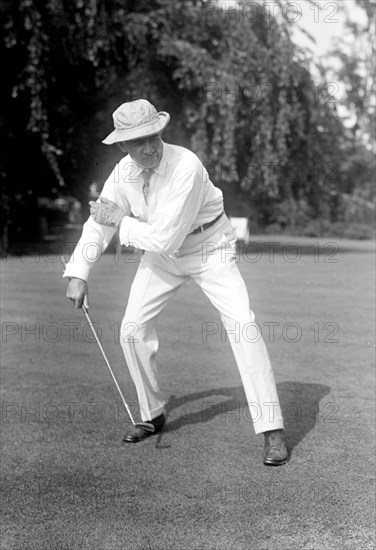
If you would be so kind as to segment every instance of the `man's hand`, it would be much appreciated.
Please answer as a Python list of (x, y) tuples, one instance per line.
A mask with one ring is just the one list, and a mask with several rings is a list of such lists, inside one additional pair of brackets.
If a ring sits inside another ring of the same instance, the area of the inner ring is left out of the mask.
[(81, 308), (84, 302), (85, 307), (89, 308), (89, 304), (87, 298), (88, 291), (88, 287), (86, 281), (78, 278), (72, 277), (69, 281), (66, 296), (74, 302), (75, 308)]
[(126, 213), (117, 206), (117, 204), (103, 197), (99, 197), (101, 202), (89, 201), (90, 209), (90, 213), (93, 218), (98, 224), (115, 227), (119, 227), (121, 221), (126, 214)]

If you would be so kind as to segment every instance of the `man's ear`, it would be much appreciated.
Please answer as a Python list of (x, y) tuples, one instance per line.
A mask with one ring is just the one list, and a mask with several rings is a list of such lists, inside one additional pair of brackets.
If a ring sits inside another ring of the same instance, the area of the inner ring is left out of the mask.
[(123, 142), (117, 142), (118, 147), (119, 147), (122, 152), (126, 153), (128, 152), (126, 147)]

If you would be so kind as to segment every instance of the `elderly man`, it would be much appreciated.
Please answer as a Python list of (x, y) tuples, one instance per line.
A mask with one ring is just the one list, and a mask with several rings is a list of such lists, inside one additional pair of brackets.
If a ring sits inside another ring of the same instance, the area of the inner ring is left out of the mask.
[[(274, 378), (267, 350), (260, 334), (255, 337), (255, 317), (250, 309), (247, 290), (236, 264), (235, 240), (231, 226), (223, 210), (223, 193), (213, 185), (206, 170), (196, 155), (185, 148), (163, 142), (161, 136), (170, 119), (168, 112), (159, 112), (145, 99), (122, 104), (113, 114), (114, 130), (102, 143), (117, 144), (126, 155), (122, 158), (105, 183), (98, 202), (90, 202), (92, 214), (84, 226), (81, 238), (67, 266), (64, 276), (70, 278), (67, 295), (80, 308), (88, 291), (87, 280), (94, 260), (87, 255), (94, 250), (103, 252), (117, 230), (121, 244), (134, 246), (144, 251), (132, 285), (121, 331), (121, 343), (127, 364), (137, 391), (141, 417), (144, 422), (150, 422), (158, 433), (164, 425), (166, 401), (160, 387), (156, 362), (158, 340), (155, 325), (157, 318), (168, 302), (186, 280), (193, 278), (219, 312), (230, 341), (245, 391), (255, 432), (265, 434), (264, 465), (284, 465), (288, 457), (283, 435), (283, 421)], [(124, 438), (124, 442), (138, 442), (149, 436), (150, 432), (133, 426)]]

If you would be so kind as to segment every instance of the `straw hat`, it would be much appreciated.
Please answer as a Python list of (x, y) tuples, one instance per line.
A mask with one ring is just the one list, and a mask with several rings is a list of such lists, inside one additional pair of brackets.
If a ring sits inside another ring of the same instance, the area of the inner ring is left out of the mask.
[(140, 99), (133, 101), (121, 104), (114, 112), (113, 117), (114, 125), (115, 129), (104, 139), (102, 143), (110, 145), (119, 142), (132, 140), (149, 136), (160, 132), (168, 125), (171, 116), (165, 111), (158, 112), (150, 102), (144, 99)]

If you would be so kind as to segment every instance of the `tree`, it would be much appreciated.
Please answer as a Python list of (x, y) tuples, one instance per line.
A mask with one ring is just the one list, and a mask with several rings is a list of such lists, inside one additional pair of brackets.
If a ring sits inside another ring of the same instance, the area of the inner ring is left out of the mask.
[[(168, 0), (7, 0), (2, 3), (5, 39), (1, 47), (9, 69), (2, 95), (5, 108), (2, 124), (7, 134), (4, 144), (7, 155), (1, 170), (5, 193), (13, 204), (11, 210), (16, 211), (21, 201), (35, 204), (29, 211), (34, 213), (37, 196), (71, 193), (84, 202), (88, 185), (95, 179), (103, 181), (117, 155), (99, 143), (111, 128), (110, 112), (123, 101), (146, 97), (159, 108), (170, 111), (174, 121), (167, 131), (168, 138), (193, 148), (207, 165), (214, 180), (230, 198), (236, 193), (242, 193), (244, 205), (251, 202), (261, 221), (267, 223), (275, 221), (280, 204), (287, 213), (286, 223), (298, 223), (298, 215), (319, 216), (327, 211), (328, 200), (340, 183), (332, 176), (332, 167), (342, 154), (342, 138), (344, 130), (329, 96), (317, 89), (305, 65), (304, 54), (292, 44), (287, 23), (276, 21), (260, 4), (254, 14), (248, 10), (253, 3), (238, 4), (238, 11), (226, 12), (213, 3), (202, 0), (175, 2)], [(15, 189), (20, 199), (14, 201)]]
[(335, 45), (329, 57), (331, 68), (326, 67), (326, 71), (331, 73), (337, 81), (341, 82), (344, 90), (342, 102), (346, 110), (345, 120), (347, 129), (348, 143), (346, 158), (341, 167), (342, 177), (342, 191), (348, 195), (352, 195), (356, 201), (363, 200), (365, 204), (375, 199), (374, 176), (375, 164), (374, 160), (375, 144), (376, 112), (375, 85), (375, 24), (376, 4), (375, 0), (354, 0), (359, 9), (359, 16), (356, 21), (347, 14), (344, 35), (336, 41)]

